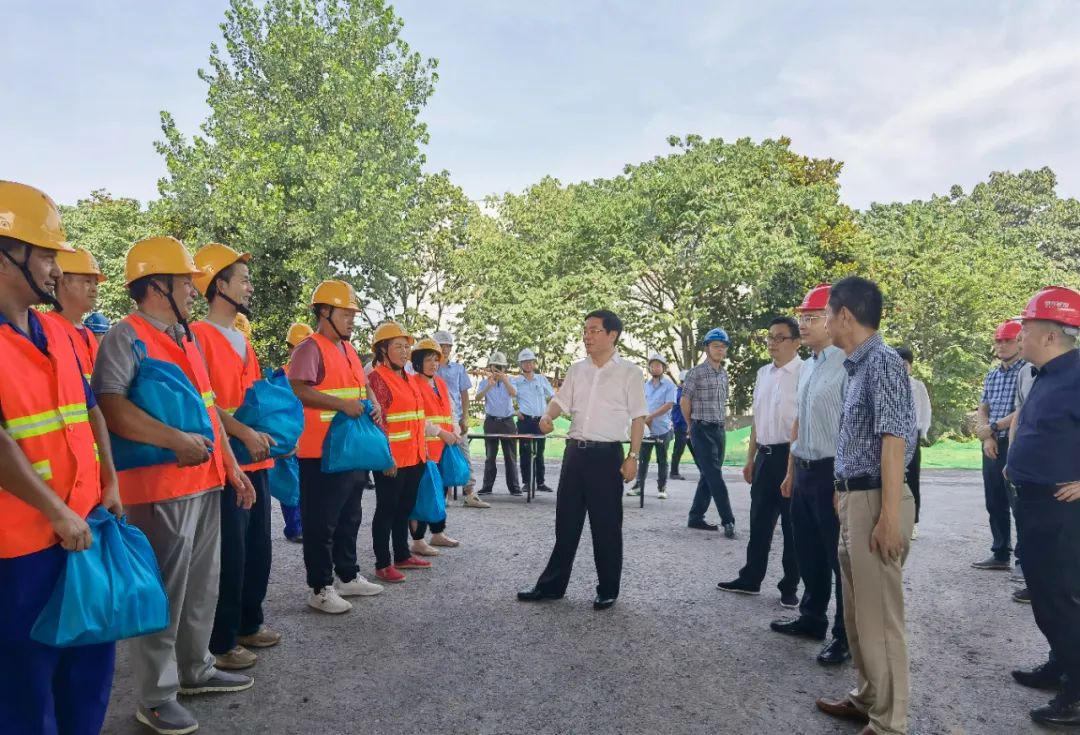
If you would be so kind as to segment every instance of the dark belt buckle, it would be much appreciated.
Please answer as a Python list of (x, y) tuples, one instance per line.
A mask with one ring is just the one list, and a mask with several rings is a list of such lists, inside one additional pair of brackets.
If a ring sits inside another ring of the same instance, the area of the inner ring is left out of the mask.
[(589, 440), (577, 440), (576, 443), (578, 449), (588, 449), (590, 444)]
[(762, 445), (758, 444), (758, 451), (766, 455), (766, 456), (770, 456), (773, 452), (773, 448), (768, 445)]

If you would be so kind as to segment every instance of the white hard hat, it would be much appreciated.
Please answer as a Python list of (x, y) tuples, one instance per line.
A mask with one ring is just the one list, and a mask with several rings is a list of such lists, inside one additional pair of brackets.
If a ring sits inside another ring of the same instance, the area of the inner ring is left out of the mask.
[(685, 380), (688, 375), (689, 371), (690, 370), (683, 369), (685, 370), (681, 370), (679, 374), (679, 378), (680, 382), (686, 381)]
[(649, 356), (648, 361), (650, 363), (654, 361), (658, 361), (667, 368), (668, 363), (666, 359), (658, 353), (654, 352)]
[(508, 362), (504, 353), (496, 351), (491, 354), (488, 359), (488, 366), (499, 366), (504, 367), (508, 366)]
[(449, 331), (439, 330), (432, 335), (432, 339), (440, 345), (454, 345), (454, 336)]
[(520, 351), (518, 355), (518, 363), (531, 360), (534, 361), (536, 360), (536, 355), (531, 349), (525, 348)]

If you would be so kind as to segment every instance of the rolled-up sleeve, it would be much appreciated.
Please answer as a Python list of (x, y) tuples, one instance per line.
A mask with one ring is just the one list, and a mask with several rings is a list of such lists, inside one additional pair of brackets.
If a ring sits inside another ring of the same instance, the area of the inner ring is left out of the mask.
[(893, 360), (885, 358), (880, 361), (876, 374), (872, 396), (873, 408), (874, 433), (879, 436), (890, 435), (906, 438), (914, 434), (914, 407), (909, 380), (900, 358)]
[(136, 336), (132, 327), (127, 322), (120, 322), (110, 329), (101, 342), (91, 378), (91, 386), (95, 394), (100, 395), (110, 394), (127, 395), (129, 388), (137, 373), (137, 367), (132, 349)]
[(690, 399), (693, 399), (696, 389), (697, 378), (698, 374), (696, 370), (691, 369), (683, 383), (683, 395)]

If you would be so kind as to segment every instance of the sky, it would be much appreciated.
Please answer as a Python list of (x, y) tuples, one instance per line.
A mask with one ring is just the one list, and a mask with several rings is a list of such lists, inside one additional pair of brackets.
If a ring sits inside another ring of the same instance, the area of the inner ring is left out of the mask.
[[(853, 206), (926, 198), (958, 184), (968, 190), (992, 171), (1050, 167), (1058, 174), (1060, 196), (1080, 195), (1080, 3), (1053, 0), (877, 3), (758, 0), (754, 2), (607, 0), (402, 0), (393, 6), (405, 22), (404, 39), (421, 55), (438, 59), (439, 82), (422, 117), (429, 127), (428, 169), (446, 169), (471, 198), (521, 189), (549, 174), (567, 183), (617, 175), (623, 166), (668, 153), (667, 136), (692, 134), (727, 139), (790, 137), (797, 153), (843, 160), (842, 199)], [(206, 86), (195, 73), (207, 64), (210, 43), (219, 40), (226, 0), (189, 0), (174, 3), (140, 0), (4, 0), (5, 41), (0, 47), (5, 103), (0, 109), (0, 134), (6, 146), (0, 177), (38, 185), (61, 203), (73, 203), (96, 189), (145, 201), (157, 197), (157, 181), (166, 170), (152, 143), (161, 138), (159, 112), (167, 109), (189, 136), (206, 117)]]

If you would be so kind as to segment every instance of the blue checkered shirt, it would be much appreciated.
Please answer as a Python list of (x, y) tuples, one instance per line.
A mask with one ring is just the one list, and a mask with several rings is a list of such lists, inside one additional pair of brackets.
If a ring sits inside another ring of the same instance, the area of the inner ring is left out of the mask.
[(883, 435), (893, 435), (905, 439), (905, 466), (910, 463), (916, 447), (917, 431), (914, 406), (908, 376), (902, 358), (891, 348), (885, 345), (879, 333), (875, 333), (844, 360), (848, 378), (834, 467), (835, 478), (842, 479), (881, 475), (881, 448)]
[[(1017, 361), (1008, 367), (1000, 366), (989, 372), (985, 377), (983, 393), (979, 403), (989, 405), (989, 419), (991, 423), (1000, 420), (1014, 411), (1017, 392), (1017, 380), (1022, 368), (1029, 364), (1022, 359)], [(1003, 430), (997, 433), (999, 437), (1007, 435), (1007, 430)]]

